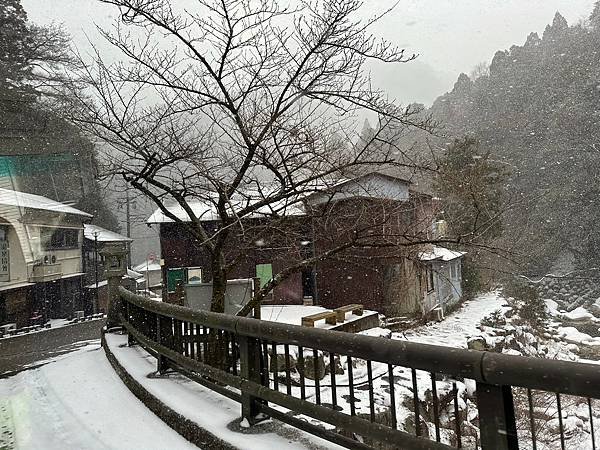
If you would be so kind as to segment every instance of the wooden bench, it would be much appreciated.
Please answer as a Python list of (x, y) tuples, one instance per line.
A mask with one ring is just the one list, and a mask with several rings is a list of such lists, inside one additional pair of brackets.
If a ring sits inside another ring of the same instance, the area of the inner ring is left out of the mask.
[(345, 315), (347, 312), (351, 312), (354, 314), (361, 316), (363, 315), (363, 310), (364, 308), (362, 304), (350, 304), (334, 309), (338, 323), (339, 322), (345, 322)]
[(302, 317), (301, 322), (302, 326), (310, 327), (314, 327), (314, 323), (319, 320), (325, 319), (325, 323), (332, 325), (336, 325), (337, 321), (336, 319), (337, 315), (334, 311), (324, 311), (324, 312), (313, 314), (308, 316)]

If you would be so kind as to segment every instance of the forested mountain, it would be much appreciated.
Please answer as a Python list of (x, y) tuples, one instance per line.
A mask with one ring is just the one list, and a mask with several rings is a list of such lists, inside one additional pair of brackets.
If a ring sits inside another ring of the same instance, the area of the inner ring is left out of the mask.
[(0, 0), (0, 178), (2, 187), (14, 189), (41, 195), (74, 205), (94, 215), (94, 222), (112, 229), (118, 228), (118, 222), (104, 203), (104, 195), (95, 179), (96, 165), (94, 145), (62, 117), (61, 85), (66, 82), (64, 75), (75, 62), (69, 52), (70, 39), (60, 27), (52, 26), (41, 27), (31, 23), (19, 0)]
[(578, 265), (586, 267), (600, 263), (600, 234), (597, 227), (600, 222), (600, 1), (587, 23), (570, 26), (558, 12), (552, 24), (547, 26), (541, 38), (535, 33), (531, 33), (524, 44), (495, 54), (488, 71), (481, 71), (475, 76), (460, 75), (452, 91), (438, 98), (429, 111), (441, 124), (439, 144), (446, 144), (453, 138), (471, 137), (479, 141), (480, 147), (490, 154), (490, 159), (508, 168), (502, 244), (516, 251), (521, 262), (525, 262), (530, 272), (542, 272), (549, 269), (560, 254), (566, 250), (573, 254)]

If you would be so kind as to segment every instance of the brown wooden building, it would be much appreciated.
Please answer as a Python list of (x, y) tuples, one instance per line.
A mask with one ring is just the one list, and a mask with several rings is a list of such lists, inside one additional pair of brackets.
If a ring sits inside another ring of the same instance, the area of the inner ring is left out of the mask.
[[(228, 274), (228, 279), (259, 277), (264, 284), (274, 275), (303, 258), (321, 254), (339, 246), (348, 246), (333, 256), (295, 273), (274, 289), (266, 303), (285, 304), (301, 304), (304, 297), (313, 297), (315, 303), (328, 308), (332, 308), (352, 303), (359, 303), (390, 316), (425, 313), (425, 301), (427, 294), (427, 269), (429, 262), (422, 263), (419, 256), (426, 248), (412, 243), (431, 237), (436, 205), (431, 197), (411, 190), (411, 183), (402, 179), (378, 173), (371, 173), (366, 175), (338, 183), (332, 188), (317, 192), (303, 199), (301, 208), (295, 208), (283, 217), (252, 217), (243, 219), (243, 228), (232, 234), (227, 246), (228, 259), (238, 261)], [(158, 210), (147, 220), (150, 225), (159, 225), (163, 271), (164, 298), (173, 297), (178, 280), (187, 282), (211, 280), (209, 255), (182, 223), (174, 222)], [(191, 204), (209, 234), (216, 229), (218, 223), (208, 204)], [(181, 208), (174, 207), (169, 210), (184, 221), (188, 217)]]

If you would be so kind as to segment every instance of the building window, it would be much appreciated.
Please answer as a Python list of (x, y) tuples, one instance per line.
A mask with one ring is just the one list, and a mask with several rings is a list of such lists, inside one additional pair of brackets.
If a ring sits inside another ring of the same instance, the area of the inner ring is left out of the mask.
[(193, 284), (203, 283), (202, 282), (202, 269), (197, 267), (189, 267), (191, 268), (187, 268), (187, 279), (188, 283)]
[(450, 276), (452, 280), (456, 280), (458, 279), (458, 275), (457, 264), (455, 263), (451, 263), (450, 266)]
[(79, 239), (80, 231), (79, 229), (57, 228), (45, 228), (41, 228), (41, 241), (44, 250), (54, 250), (75, 249), (79, 247)]
[(433, 270), (431, 266), (429, 266), (426, 271), (427, 285), (427, 291), (430, 292), (434, 290), (434, 274)]

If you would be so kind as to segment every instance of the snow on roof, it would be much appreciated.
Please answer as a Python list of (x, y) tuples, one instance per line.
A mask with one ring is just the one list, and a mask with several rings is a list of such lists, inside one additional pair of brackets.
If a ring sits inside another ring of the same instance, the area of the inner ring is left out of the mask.
[(144, 275), (134, 270), (128, 268), (127, 271), (127, 277), (129, 277), (133, 279), (138, 279), (143, 277)]
[[(128, 278), (135, 280), (137, 284), (144, 282), (146, 280), (140, 279), (144, 277), (143, 275), (134, 271), (130, 269), (127, 269), (127, 274), (122, 277), (123, 279)], [(97, 284), (95, 283), (85, 286), (86, 288), (91, 289), (99, 288), (107, 285), (108, 284), (108, 280), (102, 280), (104, 281), (99, 281)]]
[(149, 260), (147, 261), (142, 263), (138, 265), (133, 267), (133, 270), (137, 272), (156, 271), (160, 271), (161, 267), (159, 262), (155, 260)]
[[(353, 178), (344, 177), (328, 180), (315, 180), (309, 186), (305, 186), (306, 192), (293, 199), (285, 199), (260, 208), (246, 217), (268, 217), (275, 212), (279, 215), (294, 216), (304, 215), (305, 211), (300, 201), (300, 196), (309, 199), (316, 194), (341, 189), (353, 183), (359, 184), (363, 190), (372, 191), (374, 186), (368, 182), (373, 179), (384, 179), (396, 184), (409, 185), (410, 181), (394, 176), (378, 172), (370, 172)], [(220, 220), (214, 203), (209, 201), (188, 202), (194, 214), (202, 221), (213, 221)], [(241, 200), (232, 200), (236, 209), (246, 206), (249, 197), (255, 202), (268, 198), (268, 194), (264, 195), (247, 191)], [(159, 207), (147, 220), (147, 224), (174, 222)], [(189, 221), (189, 216), (179, 204), (167, 207), (168, 211), (180, 220)], [(382, 196), (381, 192), (370, 192), (376, 196)], [(368, 184), (360, 185), (360, 180), (364, 180)]]
[(24, 208), (35, 209), (55, 212), (58, 213), (76, 215), (90, 218), (94, 216), (67, 205), (42, 196), (22, 192), (1, 188), (0, 189), (0, 205), (6, 205)]
[(421, 252), (419, 255), (419, 259), (422, 261), (433, 261), (437, 260), (446, 261), (450, 261), (461, 257), (467, 253), (464, 252), (453, 251), (447, 248), (434, 246), (431, 251)]
[[(283, 201), (274, 203), (260, 208), (256, 211), (246, 216), (254, 218), (261, 217), (267, 217), (275, 213), (279, 215), (294, 216), (304, 215), (304, 211), (299, 203), (291, 204), (287, 204)], [(217, 213), (215, 205), (209, 202), (199, 201), (194, 202), (189, 202), (189, 205), (195, 215), (202, 221), (215, 221), (220, 219)], [(147, 219), (147, 224), (152, 224), (173, 222), (173, 220), (169, 217), (159, 208)], [(186, 211), (179, 205), (167, 206), (168, 211), (180, 220), (184, 221), (188, 221), (189, 217)], [(245, 203), (239, 202), (236, 208), (243, 208)]]
[(97, 237), (98, 242), (130, 242), (134, 240), (132, 239), (112, 231), (108, 230), (97, 225), (89, 224), (84, 224), (84, 236), (86, 239), (94, 241)]

